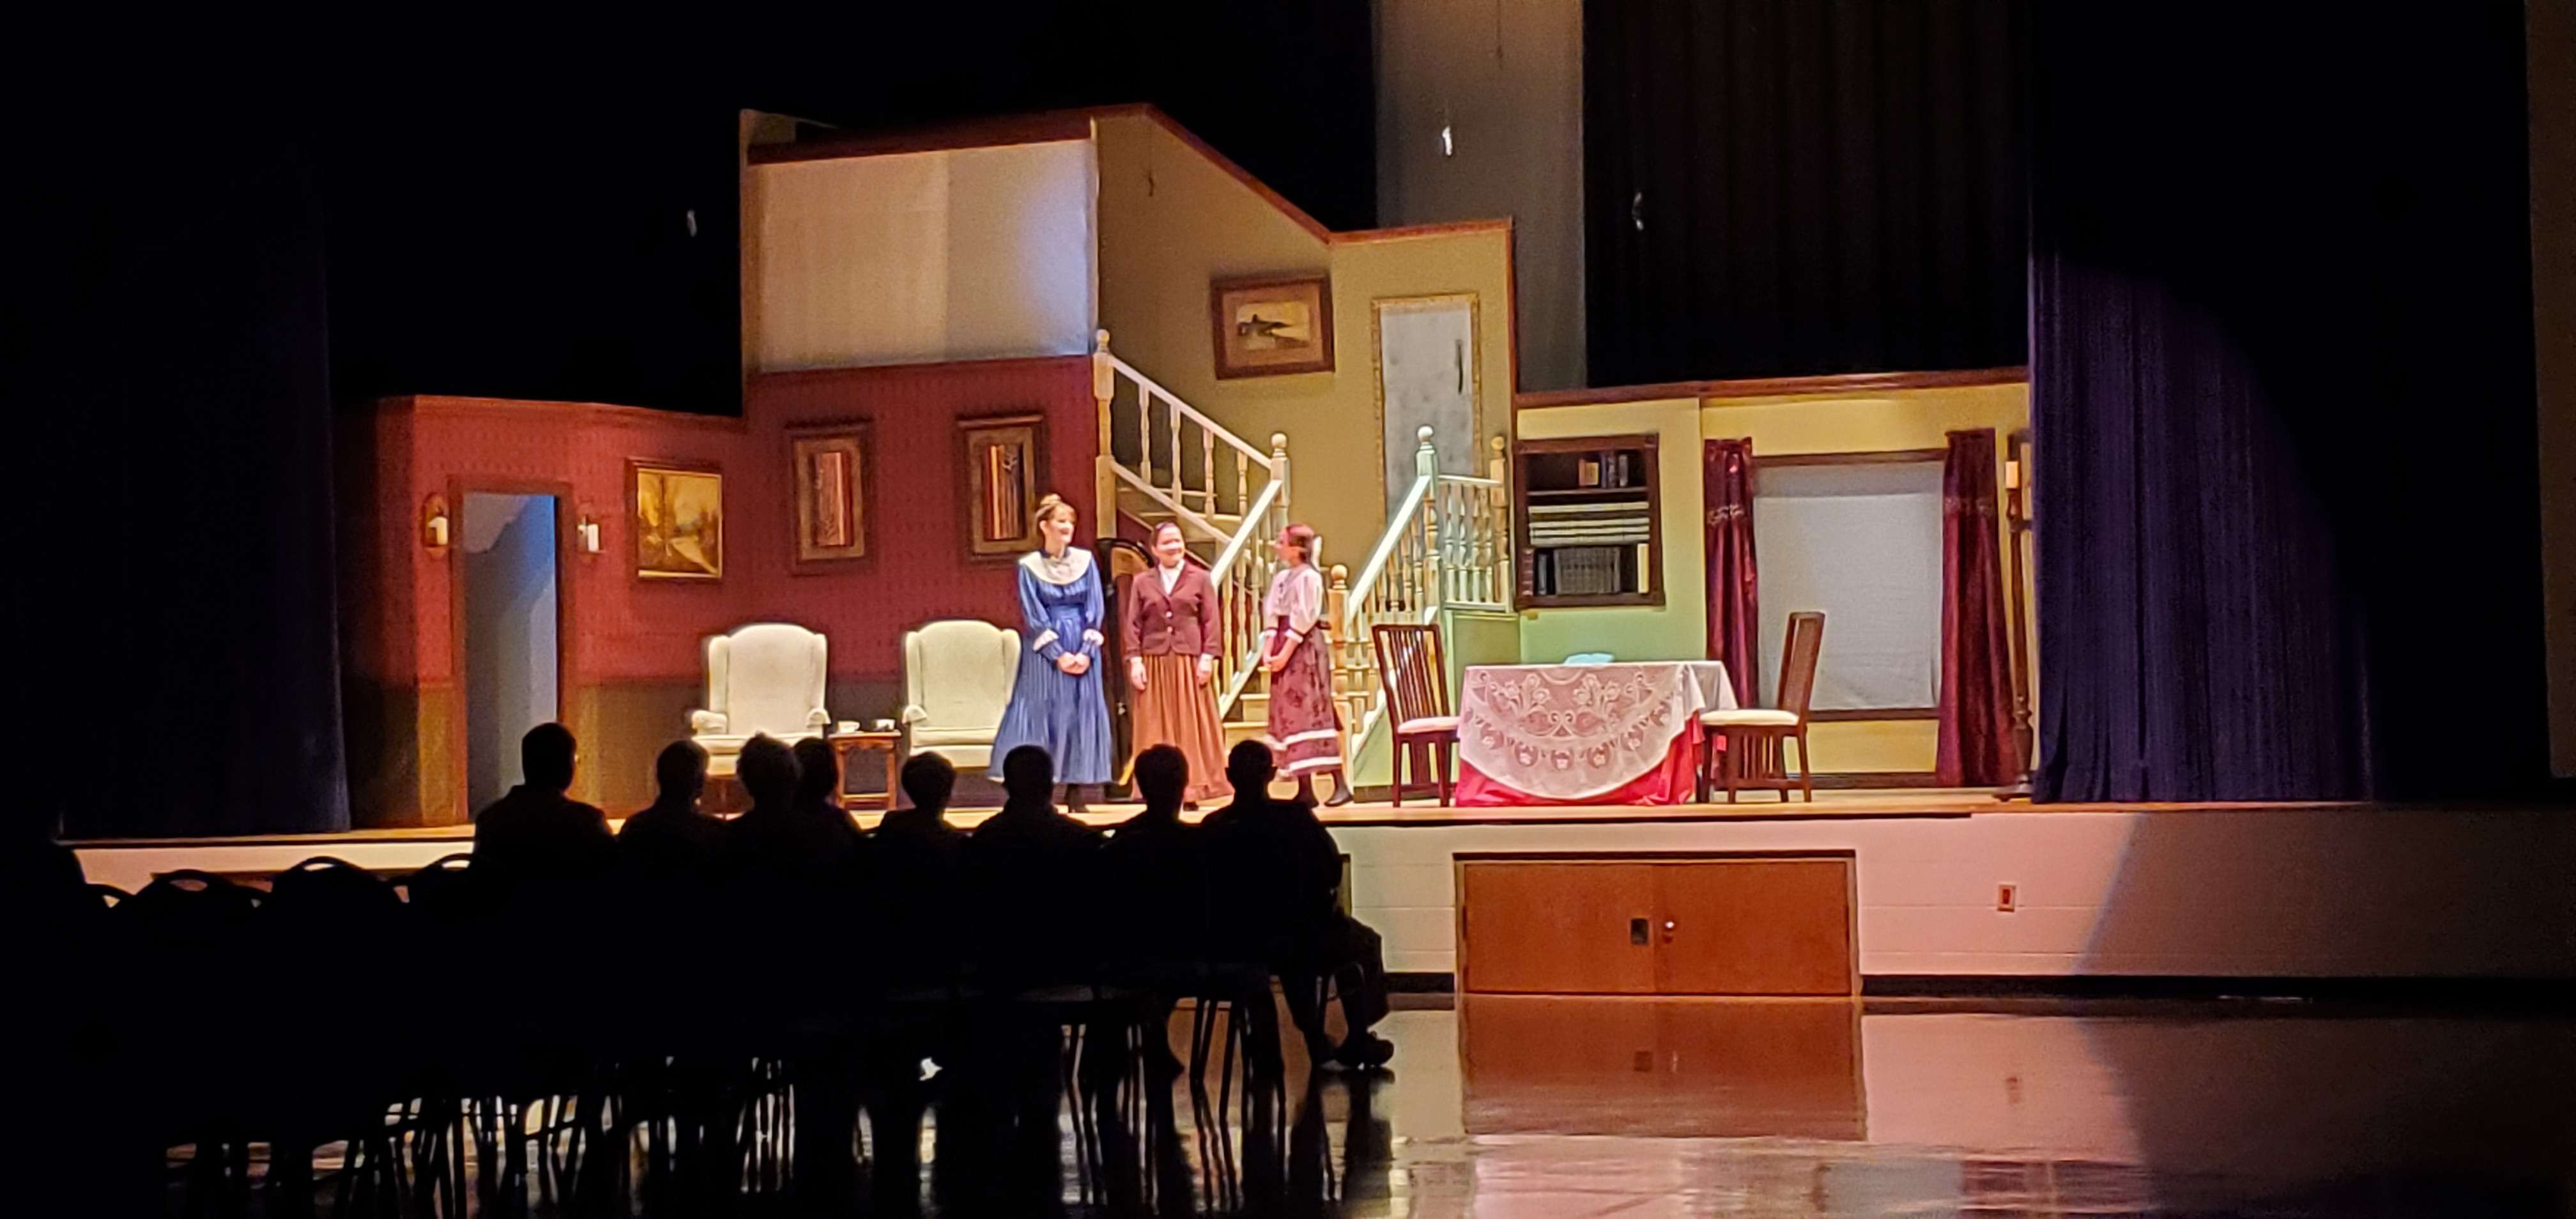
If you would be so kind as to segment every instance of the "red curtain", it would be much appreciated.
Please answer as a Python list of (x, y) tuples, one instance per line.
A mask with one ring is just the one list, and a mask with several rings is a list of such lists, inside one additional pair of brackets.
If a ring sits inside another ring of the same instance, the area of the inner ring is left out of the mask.
[(1758, 602), (1752, 508), (1754, 481), (1751, 439), (1712, 439), (1705, 442), (1703, 480), (1707, 593), (1706, 640), (1707, 657), (1725, 662), (1740, 706), (1758, 706), (1754, 687), (1759, 668)]
[(1950, 432), (1943, 481), (1943, 594), (1937, 773), (1943, 786), (2002, 786), (2019, 780), (2023, 770), (2013, 720), (2007, 625), (1999, 551), (1996, 435), (1992, 429)]

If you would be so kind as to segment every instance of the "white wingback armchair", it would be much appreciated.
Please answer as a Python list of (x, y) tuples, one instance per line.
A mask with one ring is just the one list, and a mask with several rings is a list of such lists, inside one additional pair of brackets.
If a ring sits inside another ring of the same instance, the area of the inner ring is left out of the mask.
[(761, 733), (786, 742), (823, 733), (831, 721), (824, 705), (827, 675), (827, 646), (825, 636), (791, 624), (759, 623), (740, 627), (728, 634), (707, 637), (701, 642), (707, 682), (706, 707), (690, 712), (692, 739), (708, 751), (713, 773), (728, 774), (744, 742)]
[(1020, 653), (1019, 633), (976, 620), (943, 620), (929, 623), (904, 635), (905, 706), (901, 713), (911, 754), (937, 753), (961, 769), (987, 769), (991, 761), (991, 747), (1014, 688)]

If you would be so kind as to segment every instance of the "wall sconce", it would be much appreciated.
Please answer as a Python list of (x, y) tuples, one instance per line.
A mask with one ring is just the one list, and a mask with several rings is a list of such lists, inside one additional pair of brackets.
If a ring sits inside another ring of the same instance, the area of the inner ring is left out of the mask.
[(424, 546), (435, 554), (443, 555), (449, 546), (451, 528), (449, 506), (443, 495), (433, 493), (424, 500), (422, 512), (422, 538)]
[(576, 526), (576, 535), (580, 548), (586, 553), (596, 555), (601, 551), (600, 530), (599, 522), (585, 513), (580, 517)]

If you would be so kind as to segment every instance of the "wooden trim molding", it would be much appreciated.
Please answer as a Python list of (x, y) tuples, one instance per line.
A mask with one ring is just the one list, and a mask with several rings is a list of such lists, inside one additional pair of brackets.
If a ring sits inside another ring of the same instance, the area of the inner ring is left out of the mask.
[(1805, 376), (1678, 382), (1645, 385), (1521, 393), (1514, 396), (1515, 410), (1690, 398), (1701, 399), (1739, 399), (1852, 394), (2028, 383), (2029, 377), (2026, 365), (1973, 370), (1858, 373)]
[(1852, 772), (1848, 773), (1818, 773), (1813, 778), (1813, 785), (1819, 790), (1881, 790), (1942, 788), (1939, 776), (1932, 772)]
[(1753, 460), (1757, 472), (1763, 468), (1808, 467), (1935, 463), (1947, 461), (1948, 450), (1940, 448), (1879, 450), (1824, 453), (1767, 455), (1756, 453)]
[(836, 134), (817, 139), (749, 147), (745, 157), (750, 165), (763, 165), (1088, 139), (1096, 111), (1077, 109), (990, 117), (885, 132)]
[(1336, 245), (1366, 244), (1414, 239), (1485, 234), (1499, 234), (1509, 237), (1513, 230), (1512, 220), (1480, 220), (1429, 224), (1331, 233), (1329, 243)]
[(1835, 723), (1936, 720), (1939, 715), (1938, 707), (1912, 707), (1908, 708), (1875, 708), (1811, 709), (1808, 713), (1809, 723)]
[(597, 419), (669, 426), (675, 425), (736, 434), (748, 433), (747, 423), (741, 415), (716, 415), (664, 409), (609, 404), (418, 395), (408, 395), (379, 399), (375, 408), (379, 417), (418, 416), (460, 418), (544, 419), (553, 422), (563, 421), (567, 412), (577, 412)]

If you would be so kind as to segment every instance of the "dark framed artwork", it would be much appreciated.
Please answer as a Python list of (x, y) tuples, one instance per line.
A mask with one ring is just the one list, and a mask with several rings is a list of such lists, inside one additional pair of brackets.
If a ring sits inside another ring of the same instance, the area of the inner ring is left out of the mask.
[(645, 580), (721, 580), (724, 564), (722, 474), (713, 463), (648, 459), (629, 460), (630, 511), (636, 544), (636, 576)]
[(1327, 275), (1218, 280), (1211, 287), (1211, 322), (1216, 376), (1221, 379), (1332, 371), (1334, 363), (1330, 289)]
[(1043, 416), (1034, 413), (958, 419), (965, 478), (959, 481), (966, 494), (967, 554), (974, 559), (1012, 558), (1038, 546), (1030, 516), (1043, 492), (1038, 476), (1045, 463)]
[(870, 424), (865, 419), (799, 425), (787, 429), (794, 538), (793, 567), (797, 571), (821, 570), (866, 557), (869, 522), (868, 497), (874, 486)]

